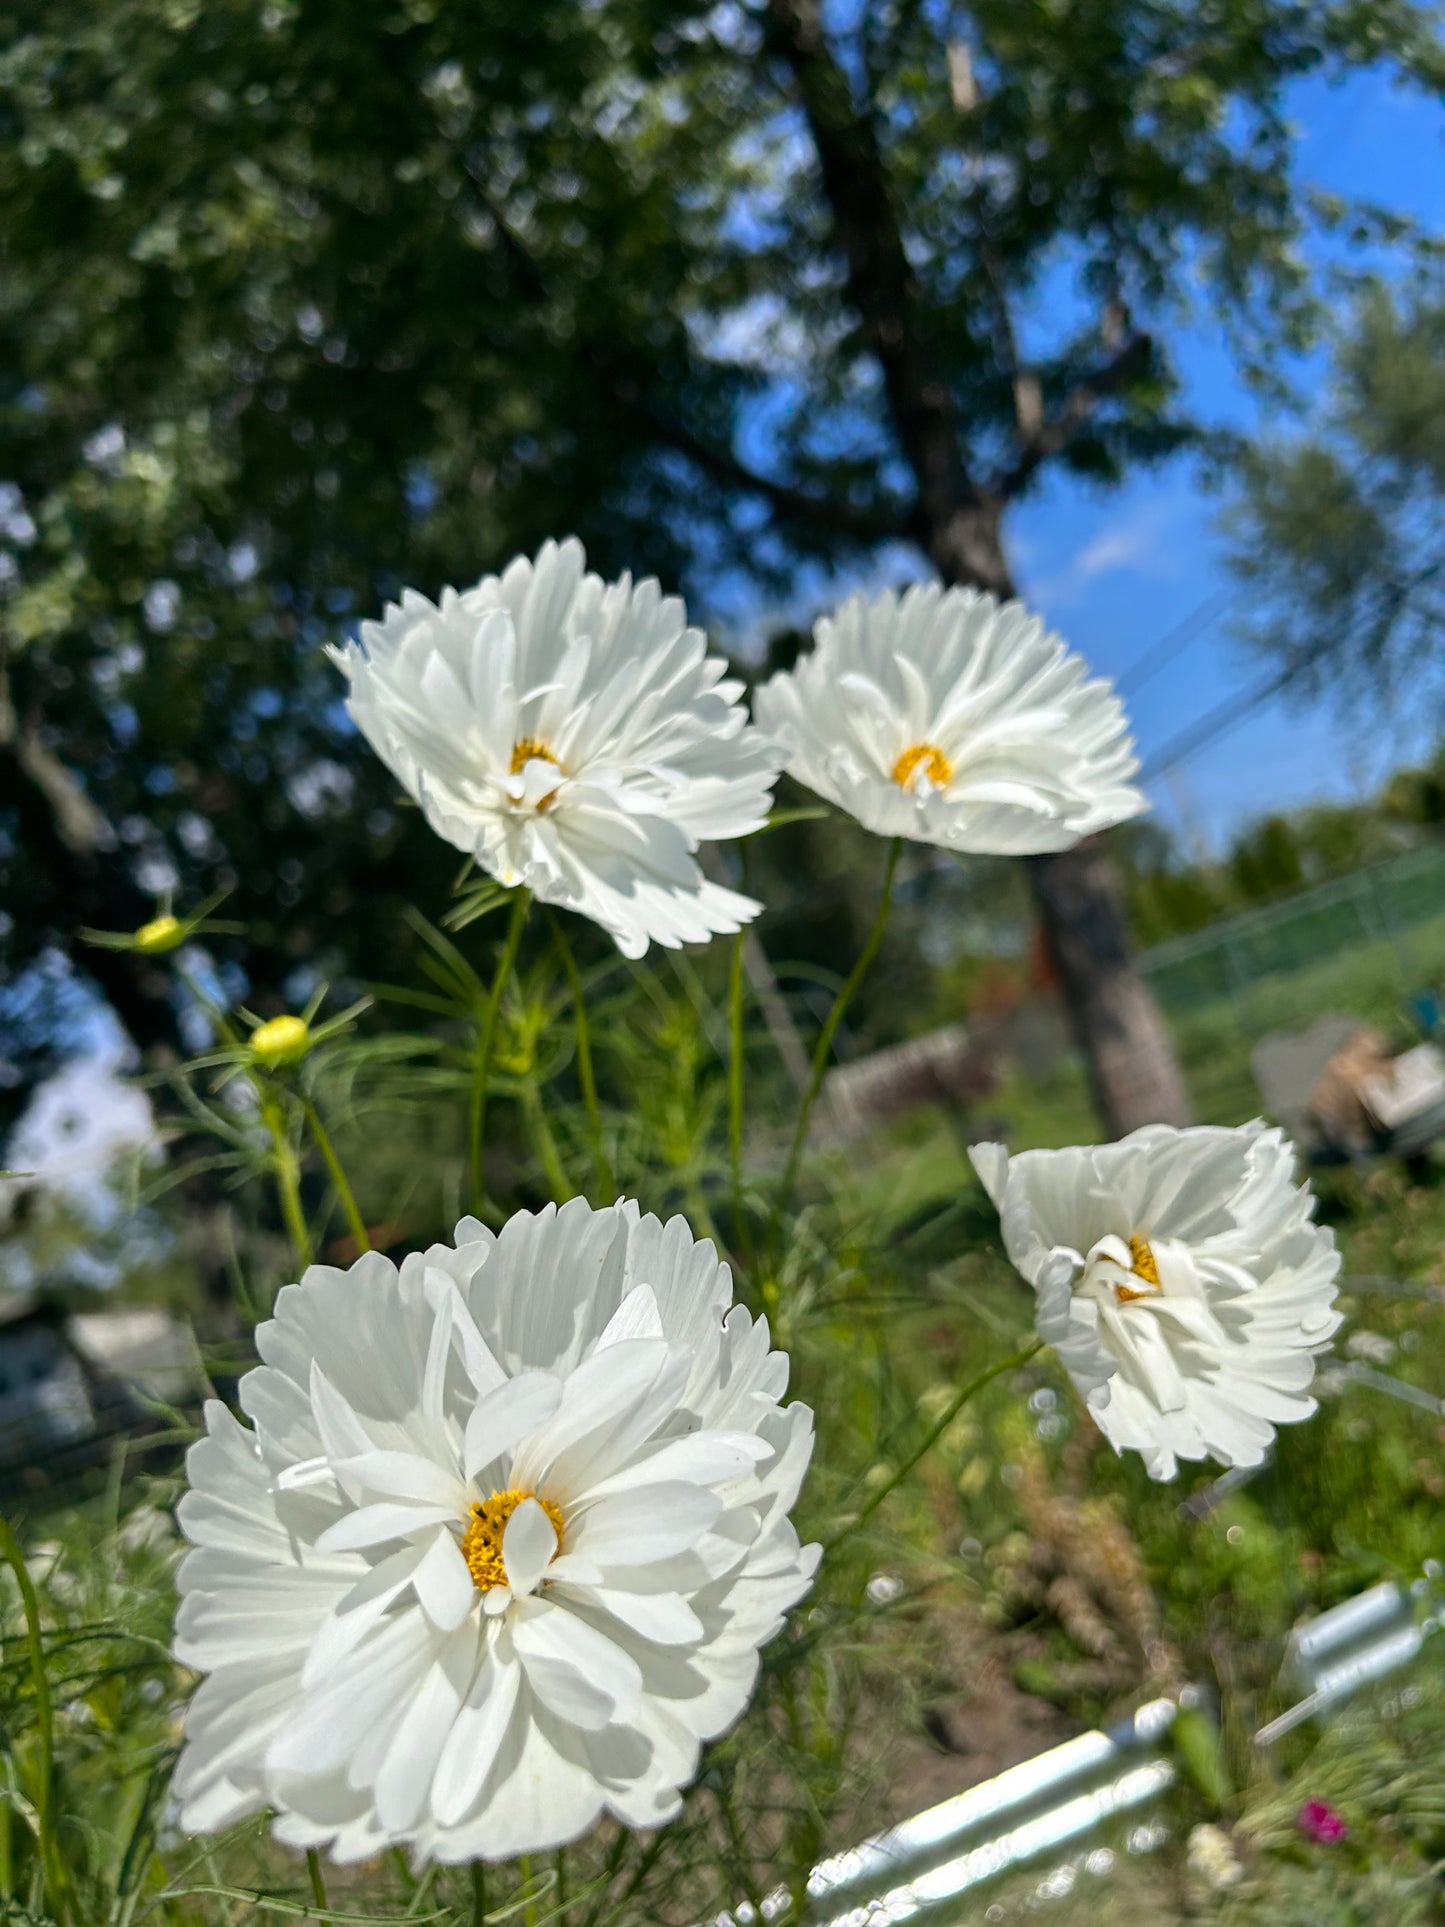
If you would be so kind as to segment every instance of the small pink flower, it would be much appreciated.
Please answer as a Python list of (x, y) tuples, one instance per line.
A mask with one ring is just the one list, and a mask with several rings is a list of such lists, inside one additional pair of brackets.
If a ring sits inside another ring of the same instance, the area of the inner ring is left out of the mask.
[(1301, 1832), (1314, 1843), (1324, 1845), (1335, 1844), (1347, 1837), (1350, 1829), (1341, 1814), (1323, 1801), (1311, 1799), (1304, 1804), (1297, 1817), (1297, 1824)]

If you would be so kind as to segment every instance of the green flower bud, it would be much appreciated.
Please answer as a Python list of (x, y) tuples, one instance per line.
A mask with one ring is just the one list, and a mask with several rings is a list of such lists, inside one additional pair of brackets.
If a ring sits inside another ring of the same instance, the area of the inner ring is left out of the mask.
[(134, 933), (134, 943), (137, 950), (146, 955), (159, 955), (167, 953), (177, 947), (185, 940), (186, 928), (180, 919), (173, 915), (168, 914), (155, 918), (142, 926)]
[(312, 1040), (309, 1028), (303, 1018), (287, 1014), (269, 1020), (258, 1027), (251, 1036), (250, 1048), (253, 1058), (267, 1069), (274, 1070), (298, 1064), (310, 1050)]

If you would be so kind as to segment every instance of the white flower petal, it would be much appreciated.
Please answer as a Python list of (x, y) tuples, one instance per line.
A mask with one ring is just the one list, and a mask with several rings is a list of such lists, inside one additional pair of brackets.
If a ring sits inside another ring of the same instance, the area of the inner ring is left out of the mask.
[[(202, 1673), (175, 1782), (183, 1826), (221, 1827), (269, 1805), (279, 1841), (360, 1862), (399, 1846), (415, 1860), (489, 1858), (552, 1848), (610, 1810), (624, 1825), (660, 1825), (675, 1812), (702, 1745), (737, 1718), (756, 1678), (758, 1649), (809, 1585), (818, 1549), (801, 1547), (788, 1518), (811, 1448), (810, 1414), (780, 1405), (788, 1373), (762, 1322), (733, 1307), (728, 1272), (679, 1218), (664, 1226), (627, 1204), (596, 1212), (582, 1202), (515, 1217), (496, 1235), (464, 1220), (454, 1248), (437, 1246), (396, 1266), (371, 1254), (346, 1273), (319, 1266), (283, 1292), (259, 1339), (266, 1361), (240, 1388), (253, 1432), (212, 1401), (178, 1515), (194, 1545), (181, 1570), (176, 1656)], [(1249, 1437), (1305, 1403), (1282, 1298), (1260, 1329), (1260, 1373), (1246, 1396), (1220, 1395), (1199, 1420), (1205, 1437)], [(461, 1546), (491, 1485), (506, 1583), (479, 1589)], [(597, 654), (562, 640), (554, 659), (526, 677), (542, 705), (569, 703), (570, 678), (590, 678)], [(579, 593), (580, 557), (556, 552), (543, 600)], [(1291, 1250), (1290, 1291), (1313, 1306), (1308, 1256)], [(600, 592), (588, 605), (593, 643), (621, 614)], [(1223, 1250), (1200, 1262), (1237, 1297), (1237, 1274)], [(453, 596), (446, 610), (479, 624), (490, 610)], [(574, 744), (593, 726), (592, 708), (567, 712)], [(692, 675), (689, 643), (668, 674)], [(430, 620), (415, 598), (398, 620)], [(547, 1508), (567, 1518), (564, 1551)]]
[(432, 1790), (432, 1801), (437, 1823), (445, 1829), (456, 1825), (477, 1799), (498, 1752), (516, 1706), (522, 1675), (508, 1642), (504, 1656), (501, 1641), (497, 1641), (479, 1669), (465, 1701), (458, 1712), (437, 1763)]
[(657, 1643), (665, 1645), (684, 1645), (693, 1643), (702, 1636), (703, 1625), (697, 1614), (682, 1596), (676, 1593), (644, 1593), (598, 1586), (589, 1588), (587, 1598), (632, 1630)]
[(466, 1494), (456, 1472), (414, 1453), (392, 1450), (373, 1450), (356, 1457), (341, 1461), (337, 1468), (344, 1478), (367, 1492), (398, 1500), (447, 1507), (458, 1513), (465, 1509)]
[(407, 1703), (433, 1652), (437, 1636), (421, 1614), (398, 1615), (357, 1649), (346, 1668), (338, 1669), (302, 1697), (291, 1718), (280, 1728), (267, 1749), (266, 1764), (272, 1770), (313, 1776), (348, 1762), (381, 1718)]
[(367, 1549), (410, 1534), (456, 1516), (457, 1508), (445, 1505), (397, 1502), (383, 1502), (359, 1508), (335, 1521), (316, 1540), (317, 1549), (324, 1552)]
[(513, 1635), (517, 1652), (529, 1684), (540, 1700), (560, 1718), (587, 1731), (635, 1718), (641, 1702), (642, 1676), (635, 1659), (566, 1608), (535, 1599), (528, 1602), (517, 1618)]
[(631, 1339), (661, 1339), (665, 1336), (654, 1291), (650, 1285), (640, 1283), (629, 1292), (596, 1341), (597, 1350)]
[(555, 1414), (562, 1397), (562, 1382), (548, 1374), (534, 1373), (512, 1378), (477, 1404), (466, 1425), (464, 1471), (470, 1479), (500, 1455), (511, 1450), (526, 1433), (536, 1430)]
[(449, 1632), (460, 1626), (477, 1602), (478, 1593), (456, 1538), (450, 1529), (442, 1527), (434, 1536), (413, 1576), (413, 1586), (422, 1608), (438, 1628)]
[(509, 1586), (514, 1597), (522, 1597), (533, 1591), (558, 1549), (556, 1530), (540, 1504), (532, 1497), (519, 1504), (508, 1520), (503, 1537), (503, 1558)]
[(781, 758), (767, 737), (748, 725), (740, 684), (725, 677), (677, 598), (661, 598), (654, 583), (604, 585), (586, 570), (580, 543), (545, 544), (534, 564), (523, 559), (436, 605), (411, 591), (331, 656), (350, 683), (349, 712), (378, 755), (421, 806), (432, 828), (507, 885), (523, 882), (544, 900), (576, 910), (604, 925), (627, 955), (641, 955), (652, 941), (673, 947), (740, 927), (761, 906), (706, 880), (693, 855), (700, 840), (746, 835), (764, 823)]
[(814, 650), (755, 692), (758, 723), (786, 749), (790, 774), (876, 832), (975, 853), (1024, 854), (1064, 849), (1093, 832), (1141, 812), (1146, 801), (1130, 781), (1137, 768), (1120, 705), (1106, 682), (1086, 680), (1083, 665), (1019, 602), (1000, 603), (976, 590), (924, 586), (852, 598), (816, 625)]
[(569, 1548), (582, 1558), (592, 1558), (605, 1567), (615, 1564), (638, 1566), (661, 1560), (687, 1549), (714, 1524), (722, 1510), (722, 1501), (710, 1491), (685, 1483), (656, 1484), (606, 1497), (585, 1509), (574, 1526), (569, 1522)]
[(694, 1433), (645, 1448), (625, 1469), (586, 1487), (581, 1499), (588, 1503), (603, 1496), (665, 1481), (679, 1480), (699, 1486), (715, 1486), (744, 1476), (771, 1454), (771, 1448), (754, 1434), (722, 1431)]
[(1139, 1450), (1152, 1476), (1172, 1479), (1179, 1461), (1214, 1457), (1230, 1465), (1259, 1464), (1278, 1424), (1306, 1418), (1315, 1406), (1307, 1395), (1317, 1353), (1340, 1321), (1333, 1306), (1340, 1260), (1331, 1233), (1311, 1223), (1312, 1198), (1293, 1182), (1292, 1156), (1281, 1134), (1254, 1123), (1238, 1129), (1147, 1127), (1112, 1145), (1006, 1155), (1000, 1146), (975, 1146), (973, 1160), (998, 1210), (1008, 1255), (1037, 1293), (1037, 1328), (1068, 1368), (1102, 1431), (1119, 1450)]

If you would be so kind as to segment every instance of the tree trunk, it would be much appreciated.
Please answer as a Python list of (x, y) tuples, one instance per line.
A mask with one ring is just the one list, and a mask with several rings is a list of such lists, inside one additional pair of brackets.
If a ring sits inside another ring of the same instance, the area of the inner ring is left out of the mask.
[(1101, 838), (1093, 838), (1069, 851), (1026, 859), (1050, 961), (1058, 977), (1071, 1028), (1084, 1060), (1093, 1102), (1105, 1131), (1117, 1138), (1146, 1123), (1187, 1124), (1191, 1111), (1170, 1037), (1156, 1001), (1130, 956), (1118, 876)]
[[(1172, 1041), (1155, 998), (1132, 961), (1120, 883), (1103, 838), (1095, 837), (1071, 850), (1025, 860), (1030, 883), (1071, 1030), (1083, 1058), (1093, 1104), (1104, 1131), (1119, 1137), (1146, 1123), (1188, 1124), (1192, 1114)], [(955, 515), (929, 548), (946, 580), (985, 586), (1006, 597), (1016, 594), (1002, 545), (997, 514), (985, 509)]]
[[(859, 112), (849, 77), (828, 44), (822, 0), (767, 0), (769, 44), (791, 72), (812, 137), (838, 252), (865, 338), (879, 364), (892, 423), (918, 489), (909, 528), (947, 583), (980, 587), (1007, 598), (1015, 593), (999, 531), (1010, 489), (984, 489), (968, 471), (954, 398), (932, 351), (925, 293), (909, 261), (889, 175), (870, 112)], [(1102, 854), (1082, 849), (1030, 862), (1030, 874), (1065, 1001), (1103, 1127), (1115, 1134), (1147, 1121), (1185, 1123), (1189, 1110), (1169, 1038), (1153, 996), (1131, 962), (1118, 887)], [(1086, 417), (1096, 398), (1148, 353), (1147, 337), (1126, 346), (1093, 383), (1084, 383), (1051, 429), (1033, 423), (1013, 476), (1013, 492), (1044, 458), (1064, 444), (1073, 417)]]

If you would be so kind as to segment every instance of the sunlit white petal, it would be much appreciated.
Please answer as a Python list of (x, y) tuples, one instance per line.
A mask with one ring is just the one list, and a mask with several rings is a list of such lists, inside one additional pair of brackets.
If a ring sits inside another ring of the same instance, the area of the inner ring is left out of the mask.
[(801, 1546), (788, 1516), (812, 1448), (811, 1413), (781, 1403), (788, 1373), (762, 1322), (733, 1306), (728, 1272), (680, 1219), (664, 1226), (627, 1203), (599, 1212), (580, 1202), (512, 1218), (498, 1234), (464, 1220), (456, 1240), (393, 1265), (371, 1253), (346, 1273), (318, 1266), (278, 1295), (276, 1316), (256, 1334), (263, 1364), (240, 1385), (251, 1431), (213, 1402), (178, 1517), (194, 1546), (181, 1571), (176, 1656), (201, 1674), (176, 1780), (182, 1825), (202, 1831), (269, 1807), (279, 1840), (360, 1861), (398, 1845), (418, 1860), (462, 1861), (556, 1848), (609, 1811), (625, 1825), (659, 1825), (674, 1813), (702, 1746), (739, 1716), (757, 1673), (757, 1652), (810, 1583), (818, 1548)]
[(1237, 1129), (1149, 1126), (1112, 1145), (1008, 1154), (998, 1144), (974, 1147), (973, 1161), (999, 1213), (1008, 1256), (1036, 1292), (1038, 1332), (1058, 1353), (1115, 1449), (1139, 1450), (1154, 1478), (1173, 1478), (1179, 1461), (1211, 1457), (1230, 1465), (1257, 1465), (1268, 1449), (1277, 1425), (1305, 1418), (1316, 1409), (1309, 1392), (1317, 1356), (1341, 1321), (1334, 1305), (1340, 1261), (1331, 1231), (1312, 1222), (1313, 1198), (1293, 1177), (1293, 1151), (1281, 1133), (1258, 1122)]
[(756, 691), (758, 721), (787, 750), (787, 769), (799, 781), (879, 833), (979, 854), (1026, 854), (1061, 850), (1146, 808), (1131, 779), (1138, 768), (1120, 704), (1107, 681), (1089, 679), (1084, 664), (1022, 604), (970, 590), (918, 584), (902, 594), (856, 595), (816, 625), (814, 651)]
[(696, 858), (699, 843), (749, 834), (765, 821), (781, 756), (747, 721), (738, 684), (728, 680), (678, 598), (663, 596), (655, 581), (606, 583), (586, 570), (582, 546), (570, 538), (434, 604), (412, 591), (331, 655), (350, 683), (349, 709), (361, 731), (442, 837), (471, 856), (485, 873), (591, 918), (607, 929), (626, 956), (640, 956), (652, 941), (671, 948), (738, 929), (760, 905), (706, 878)]

